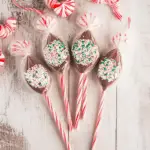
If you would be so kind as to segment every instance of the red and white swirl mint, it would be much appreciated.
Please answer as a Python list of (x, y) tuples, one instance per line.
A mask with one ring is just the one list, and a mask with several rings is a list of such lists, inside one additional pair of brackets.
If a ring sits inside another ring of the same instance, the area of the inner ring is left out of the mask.
[(50, 8), (54, 8), (54, 7), (58, 2), (58, 0), (45, 0), (45, 2), (49, 9)]
[(19, 41), (20, 40), (13, 42), (9, 47), (10, 54), (13, 56), (25, 56), (29, 54), (30, 54), (31, 50), (31, 46), (30, 42), (26, 41), (27, 40)]
[(50, 16), (41, 16), (43, 17), (39, 17), (36, 21), (34, 25), (35, 25), (35, 28), (41, 31), (47, 31), (48, 29), (51, 30), (54, 26), (55, 28), (56, 23), (56, 19), (54, 17)]
[(57, 0), (57, 3), (53, 3), (52, 7), (54, 10), (54, 11), (58, 16), (63, 17), (64, 17), (64, 18), (69, 16), (74, 12), (75, 8), (75, 1), (73, 0), (64, 0), (66, 1), (58, 2)]
[(5, 27), (6, 26), (8, 27), (12, 30), (10, 31), (15, 31), (15, 30), (17, 26), (17, 22), (15, 18), (8, 18), (6, 21)]
[(0, 38), (4, 39), (5, 38), (6, 38), (12, 34), (16, 29), (17, 25), (16, 24), (17, 22), (15, 18), (9, 18), (7, 19), (5, 24), (0, 24)]
[(0, 71), (1, 73), (4, 69), (5, 57), (3, 54), (1, 48), (0, 51)]
[(0, 24), (0, 38), (5, 38), (5, 29), (4, 25)]
[(80, 27), (87, 28), (94, 28), (99, 26), (100, 24), (99, 19), (92, 13), (87, 13), (83, 14), (83, 15), (78, 17), (76, 21), (76, 22)]

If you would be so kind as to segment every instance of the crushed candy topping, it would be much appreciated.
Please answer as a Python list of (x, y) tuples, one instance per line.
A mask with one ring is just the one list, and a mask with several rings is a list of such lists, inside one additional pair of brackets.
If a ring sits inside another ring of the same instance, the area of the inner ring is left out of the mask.
[(46, 88), (48, 85), (50, 80), (49, 77), (47, 70), (41, 65), (39, 63), (38, 65), (34, 65), (34, 66), (28, 69), (26, 73), (24, 73), (26, 81), (28, 82), (28, 84), (35, 88)]
[(75, 63), (86, 66), (90, 64), (94, 64), (97, 59), (98, 59), (99, 55), (99, 53), (98, 46), (94, 44), (91, 40), (83, 39), (79, 39), (81, 40), (78, 40), (73, 44), (72, 49), (72, 53), (75, 60)]
[(104, 58), (105, 59), (101, 61), (99, 65), (98, 72), (98, 77), (102, 79), (103, 80), (108, 80), (106, 81), (111, 82), (117, 79), (120, 73), (121, 67), (120, 63), (119, 62), (117, 66), (117, 63), (114, 59)]
[(64, 63), (69, 55), (69, 51), (68, 50), (64, 43), (59, 40), (54, 40), (53, 42), (47, 45), (46, 46), (43, 51), (45, 60), (47, 64), (52, 66), (57, 67)]

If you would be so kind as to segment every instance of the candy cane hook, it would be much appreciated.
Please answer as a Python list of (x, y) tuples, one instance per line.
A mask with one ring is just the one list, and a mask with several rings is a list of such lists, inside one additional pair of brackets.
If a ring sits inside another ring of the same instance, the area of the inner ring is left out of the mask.
[(17, 25), (17, 22), (15, 18), (11, 17), (9, 18), (8, 18), (4, 24), (0, 24), (0, 38), (4, 39), (11, 35), (16, 29)]

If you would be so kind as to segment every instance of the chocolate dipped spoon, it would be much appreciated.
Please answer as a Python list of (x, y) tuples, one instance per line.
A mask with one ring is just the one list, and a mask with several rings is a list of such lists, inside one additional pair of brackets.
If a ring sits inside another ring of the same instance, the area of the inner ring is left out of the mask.
[[(59, 73), (60, 77), (60, 85), (62, 93), (64, 105), (67, 121), (69, 128), (70, 132), (72, 129), (72, 120), (71, 115), (70, 106), (68, 98), (67, 88), (65, 80), (65, 73), (69, 72), (68, 71), (70, 61), (70, 57), (68, 47), (69, 46), (53, 33), (51, 33), (53, 29), (52, 27), (52, 23), (55, 22), (56, 22), (55, 19), (50, 16), (49, 17), (45, 17), (45, 20), (46, 24), (43, 23), (43, 19), (39, 18), (36, 23), (37, 24), (37, 28), (43, 29), (43, 31), (46, 29), (50, 29), (45, 31), (49, 32), (48, 33), (48, 36), (45, 36), (46, 42), (47, 43), (43, 46), (42, 51), (43, 57), (45, 61), (49, 68)], [(50, 20), (52, 21), (49, 21)]]
[(84, 32), (83, 32), (79, 35), (77, 37), (74, 41), (72, 45), (72, 49), (71, 50), (74, 61), (74, 63), (80, 75), (79, 80), (78, 87), (77, 104), (76, 106), (75, 123), (74, 125), (76, 129), (78, 127), (79, 119), (84, 117), (85, 112), (86, 108), (86, 104), (87, 88), (88, 84), (87, 83), (87, 74), (93, 69), (97, 62), (99, 57), (99, 49), (91, 32), (92, 26), (95, 26), (97, 23), (97, 18), (91, 13), (86, 13), (82, 16), (81, 16), (77, 19), (77, 23), (80, 27), (84, 27)]
[(103, 97), (105, 92), (108, 88), (110, 86), (117, 80), (120, 74), (122, 67), (122, 62), (121, 55), (118, 49), (116, 48), (107, 53), (105, 56), (101, 56), (100, 58), (98, 70), (97, 74), (100, 82), (102, 86), (102, 91), (99, 103), (97, 117), (95, 125), (94, 132), (93, 136), (91, 149), (93, 150), (95, 143), (97, 139), (98, 128), (101, 120), (103, 105)]
[(43, 95), (48, 105), (49, 110), (52, 117), (58, 130), (65, 145), (67, 150), (71, 150), (71, 148), (69, 143), (67, 140), (67, 135), (64, 130), (56, 112), (55, 112), (50, 99), (48, 96), (48, 90), (51, 84), (51, 80), (50, 76), (48, 72), (43, 66), (41, 63), (31, 56), (31, 46), (29, 42), (25, 41), (17, 41), (13, 43), (12, 43), (9, 49), (10, 49), (10, 51), (11, 55), (16, 56), (23, 56), (24, 60), (25, 66), (23, 74), (24, 79), (29, 86), (30, 87), (35, 91)]

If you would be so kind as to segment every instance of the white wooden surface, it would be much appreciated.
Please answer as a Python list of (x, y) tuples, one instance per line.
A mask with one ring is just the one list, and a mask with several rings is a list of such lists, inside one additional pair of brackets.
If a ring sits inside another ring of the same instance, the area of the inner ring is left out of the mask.
[[(108, 89), (105, 99), (105, 104), (103, 113), (103, 117), (99, 131), (98, 141), (94, 150), (150, 150), (150, 144), (149, 142), (150, 138), (150, 121), (149, 117), (150, 111), (150, 105), (149, 96), (150, 82), (149, 78), (150, 70), (149, 48), (150, 32), (149, 12), (150, 0), (135, 0), (131, 2), (126, 0), (121, 0), (121, 9), (125, 15), (129, 10), (132, 20), (132, 25), (129, 34), (129, 40), (128, 45), (124, 45), (121, 47), (123, 50), (123, 55), (124, 67), (122, 75), (117, 84)], [(19, 131), (22, 131), (28, 142), (27, 150), (49, 150), (47, 149), (55, 150), (64, 150), (64, 147), (55, 129), (55, 128), (42, 97), (34, 92), (31, 92), (25, 87), (17, 73), (13, 74), (15, 71), (15, 62), (14, 58), (10, 58), (7, 52), (7, 47), (12, 38), (15, 39), (19, 39), (28, 38), (33, 41), (36, 41), (35, 51), (39, 49), (38, 45), (39, 37), (31, 27), (31, 22), (27, 22), (33, 15), (33, 13), (29, 13), (23, 12), (19, 9), (17, 9), (11, 5), (10, 0), (0, 0), (0, 11), (2, 20), (6, 19), (7, 17), (19, 15), (19, 23), (23, 24), (23, 27), (20, 26), (18, 32), (8, 39), (3, 41), (2, 42), (2, 46), (7, 56), (7, 61), (6, 72), (0, 75), (0, 121), (8, 123)], [(80, 122), (79, 129), (68, 134), (68, 137), (71, 143), (73, 150), (89, 150), (97, 107), (98, 99), (100, 92), (99, 90), (100, 86), (96, 81), (94, 72), (89, 75), (88, 103), (87, 109), (88, 111), (86, 115), (85, 120)], [(53, 102), (55, 108), (58, 113), (66, 129), (65, 117), (63, 110), (63, 106), (61, 102), (61, 97), (58, 90), (58, 86), (56, 82), (53, 82), (52, 89), (49, 93)], [(75, 100), (76, 90), (75, 92), (76, 84), (76, 76), (73, 70), (71, 70), (70, 82), (72, 83), (70, 87), (70, 101)], [(101, 13), (100, 17), (108, 24), (112, 17), (108, 8), (103, 6), (99, 9)], [(53, 73), (53, 80), (56, 81), (56, 74)], [(36, 4), (38, 0), (34, 0), (34, 4)], [(26, 27), (28, 27), (28, 33), (26, 33)], [(44, 5), (39, 1), (41, 7)], [(102, 45), (101, 41), (98, 43)]]

